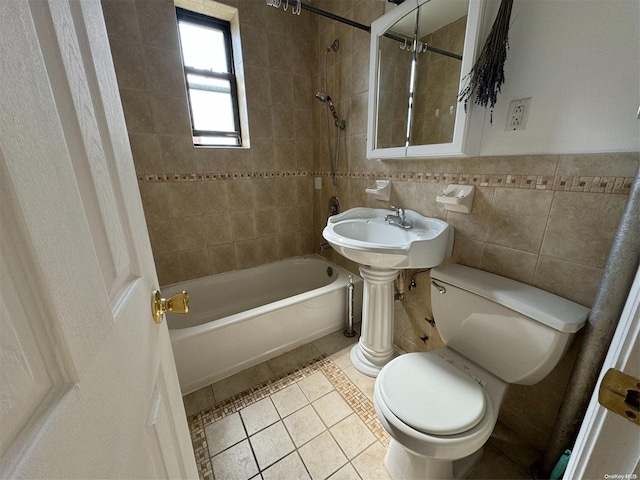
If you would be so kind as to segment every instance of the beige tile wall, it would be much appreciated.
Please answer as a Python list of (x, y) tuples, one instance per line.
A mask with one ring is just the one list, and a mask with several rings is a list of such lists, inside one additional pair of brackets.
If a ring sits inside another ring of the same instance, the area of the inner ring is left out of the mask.
[[(385, 208), (392, 204), (448, 221), (455, 229), (453, 261), (509, 277), (547, 290), (587, 306), (592, 306), (616, 228), (625, 204), (630, 183), (639, 164), (639, 152), (629, 153), (522, 156), (394, 161), (369, 161), (365, 160), (367, 84), (363, 71), (353, 69), (355, 64), (368, 66), (368, 35), (324, 19), (314, 18), (317, 31), (315, 42), (314, 81), (320, 87), (323, 58), (318, 55), (336, 37), (342, 42), (339, 51), (330, 54), (329, 90), (347, 124), (337, 184), (333, 187), (326, 173), (329, 169), (323, 109), (314, 108), (314, 167), (323, 180), (323, 190), (314, 192), (315, 244), (322, 242), (321, 232), (326, 220), (328, 199), (335, 194), (344, 210), (357, 206)], [(536, 386), (511, 386), (499, 418), (524, 439), (542, 451), (548, 442), (577, 352), (578, 341), (554, 372)], [(417, 287), (409, 292), (407, 288), (415, 271), (405, 271), (404, 301), (395, 303), (395, 343), (406, 351), (432, 350), (443, 345), (436, 329), (424, 319), (433, 319), (430, 303), (429, 280), (427, 273), (416, 277)], [(448, 183), (472, 183), (477, 186), (471, 215), (447, 212), (434, 199)], [(317, 2), (319, 7), (365, 24), (382, 13), (382, 2), (325, 0)], [(376, 177), (392, 179), (391, 202), (372, 201), (363, 193)], [(356, 273), (358, 266), (330, 251), (323, 254)]]
[[(344, 209), (360, 205), (385, 208), (390, 204), (399, 205), (448, 222), (455, 227), (453, 261), (492, 272), (530, 284), (588, 306), (592, 306), (616, 228), (625, 205), (627, 194), (481, 186), (477, 188), (472, 212), (468, 215), (445, 211), (433, 200), (448, 182), (438, 181), (424, 183), (395, 178), (406, 174), (397, 171), (403, 167), (397, 163), (388, 162), (389, 171), (378, 178), (392, 178), (391, 202), (383, 203), (365, 198), (364, 189), (371, 181), (347, 176), (339, 177), (337, 187), (327, 187), (316, 198), (316, 209), (323, 210), (329, 195), (337, 195)], [(542, 452), (548, 443), (577, 352), (575, 347), (563, 360), (550, 376), (535, 386), (511, 386), (500, 413), (501, 421)], [(406, 270), (404, 283), (404, 300), (395, 304), (395, 343), (406, 351), (423, 351), (442, 347), (442, 342), (435, 328), (425, 320), (434, 318), (431, 310), (428, 273), (416, 276), (417, 287), (409, 292), (408, 287), (415, 270)], [(575, 160), (596, 165), (587, 179), (607, 175), (605, 184), (612, 186), (617, 176), (629, 185), (639, 162), (639, 153), (609, 155), (603, 154), (554, 156), (553, 162), (559, 173)], [(469, 160), (485, 162), (489, 171), (499, 163), (505, 172), (517, 171), (517, 165), (524, 158), (513, 158), (513, 170), (505, 158), (481, 158)], [(338, 263), (357, 273), (357, 266), (332, 252), (324, 254)], [(456, 161), (442, 159), (441, 169), (456, 170)], [(532, 157), (527, 161), (545, 163), (550, 159)], [(433, 173), (434, 167), (426, 161), (423, 169)]]
[(251, 147), (247, 149), (194, 148), (192, 144), (173, 2), (169, 0), (102, 0), (103, 8), (132, 149), (160, 283), (165, 284), (240, 268), (244, 268), (313, 251), (312, 195), (313, 142), (312, 135), (311, 38), (308, 34), (311, 23), (309, 15), (294, 16), (289, 12), (266, 7), (265, 2), (253, 0), (230, 0), (223, 2), (239, 9), (243, 65), (248, 106)]
[[(194, 149), (191, 144), (172, 1), (102, 0), (157, 270), (162, 284), (254, 265), (319, 249), (329, 197), (336, 194), (344, 209), (363, 205), (381, 207), (396, 204), (449, 222), (456, 230), (453, 260), (529, 283), (591, 307), (629, 186), (639, 162), (639, 153), (552, 155), (372, 162), (365, 159), (369, 53), (369, 33), (303, 11), (299, 17), (266, 6), (263, 0), (229, 0), (224, 2), (239, 8), (251, 134), (251, 149)], [(500, 415), (503, 422), (542, 451), (550, 434), (577, 351), (575, 347), (552, 374), (535, 387), (511, 386)], [(404, 301), (395, 303), (397, 344), (406, 351), (429, 350), (442, 345), (436, 329), (424, 320), (431, 317), (428, 274), (416, 276), (417, 289), (405, 290), (414, 271), (406, 271)], [(330, 183), (324, 106), (313, 98), (316, 91), (324, 89), (322, 68), (326, 46), (338, 37), (341, 49), (328, 55), (328, 90), (345, 125), (337, 186)], [(367, 25), (383, 13), (384, 2), (368, 0), (315, 0), (313, 5)], [(478, 186), (471, 215), (447, 212), (433, 200), (447, 183), (468, 182)], [(382, 203), (368, 199), (363, 191), (375, 178), (391, 178), (393, 185), (391, 203)], [(357, 273), (357, 266), (329, 251), (330, 258)], [(322, 178), (322, 190), (313, 190), (313, 174)]]

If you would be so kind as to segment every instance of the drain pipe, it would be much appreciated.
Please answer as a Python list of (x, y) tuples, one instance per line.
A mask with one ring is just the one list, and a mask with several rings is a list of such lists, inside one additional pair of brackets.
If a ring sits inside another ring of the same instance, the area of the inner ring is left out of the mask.
[(532, 469), (541, 475), (533, 478), (548, 478), (555, 464), (566, 449), (572, 448), (597, 382), (598, 377), (638, 268), (640, 252), (640, 166), (630, 190), (629, 196), (608, 257), (601, 283), (588, 319), (582, 344), (571, 376), (566, 391), (548, 448), (540, 465), (534, 465)]
[(354, 298), (354, 290), (353, 277), (349, 274), (347, 289), (347, 324), (346, 328), (343, 333), (345, 337), (355, 337), (356, 333), (353, 327), (354, 323), (354, 313), (355, 309)]

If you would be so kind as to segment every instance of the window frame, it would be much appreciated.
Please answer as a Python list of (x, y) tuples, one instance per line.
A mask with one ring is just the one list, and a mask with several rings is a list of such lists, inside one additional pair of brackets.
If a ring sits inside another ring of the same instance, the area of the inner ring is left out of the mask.
[[(176, 15), (178, 24), (182, 21), (217, 30), (223, 34), (227, 64), (227, 72), (215, 72), (186, 66), (182, 46), (182, 41), (178, 25), (178, 34), (180, 42), (180, 52), (185, 82), (186, 92), (193, 140), (194, 146), (203, 147), (219, 147), (230, 148), (241, 147), (243, 143), (240, 119), (239, 101), (231, 35), (231, 26), (229, 21), (191, 11), (180, 7), (176, 7)], [(190, 74), (197, 75), (214, 79), (221, 79), (229, 82), (234, 119), (234, 131), (219, 131), (199, 130), (195, 129), (188, 76)], [(196, 143), (196, 138), (207, 136), (233, 138), (237, 142), (234, 144)]]

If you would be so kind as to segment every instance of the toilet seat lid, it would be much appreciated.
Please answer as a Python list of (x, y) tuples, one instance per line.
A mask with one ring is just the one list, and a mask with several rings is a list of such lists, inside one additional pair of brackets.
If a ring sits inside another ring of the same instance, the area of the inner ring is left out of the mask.
[(410, 427), (423, 433), (441, 435), (452, 435), (464, 432), (478, 424), (485, 414), (486, 400), (483, 388), (478, 383), (438, 355), (426, 353), (412, 353), (397, 358), (385, 366), (378, 376), (378, 386), (381, 397), (393, 414)]

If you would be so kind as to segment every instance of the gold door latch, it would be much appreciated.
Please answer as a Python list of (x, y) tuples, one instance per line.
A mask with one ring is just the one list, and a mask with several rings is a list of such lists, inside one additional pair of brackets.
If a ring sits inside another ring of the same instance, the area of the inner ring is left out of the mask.
[(639, 425), (640, 425), (640, 380), (636, 378), (614, 369), (609, 369), (604, 376), (599, 390), (598, 401), (602, 406), (615, 413)]
[(163, 317), (166, 311), (175, 313), (186, 314), (189, 310), (189, 294), (185, 291), (179, 292), (167, 299), (162, 298), (160, 290), (155, 290), (152, 294), (152, 312), (155, 323), (159, 324), (162, 323)]

